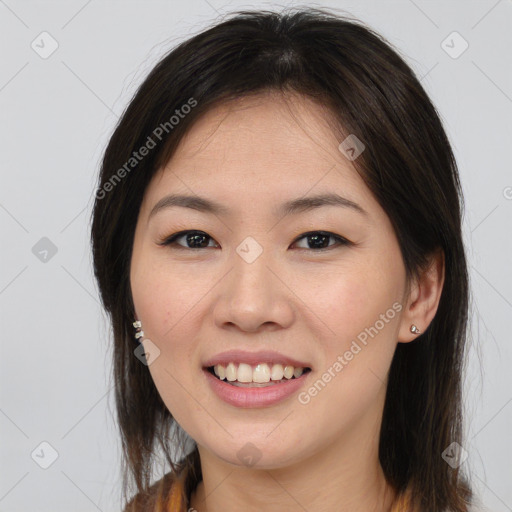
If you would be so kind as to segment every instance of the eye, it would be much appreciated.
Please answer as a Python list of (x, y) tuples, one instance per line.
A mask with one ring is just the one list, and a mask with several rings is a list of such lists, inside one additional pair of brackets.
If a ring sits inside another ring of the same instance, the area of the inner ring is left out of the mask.
[[(334, 246), (339, 245), (349, 245), (351, 242), (340, 236), (333, 233), (322, 231), (312, 231), (304, 234), (297, 238), (294, 244), (303, 239), (305, 239), (307, 244), (310, 244), (314, 247), (305, 247), (305, 249), (320, 251), (330, 249)], [(329, 244), (329, 239), (333, 239), (338, 243)]]
[[(174, 234), (168, 237), (158, 244), (164, 246), (177, 245), (184, 249), (202, 249), (208, 247), (208, 243), (204, 241), (209, 239), (213, 241), (211, 237), (204, 232), (200, 231), (189, 230), (187, 231), (182, 231)], [(191, 244), (191, 246), (187, 245), (183, 245), (176, 242), (181, 239), (184, 238), (186, 244)]]
[[(177, 232), (158, 243), (162, 246), (179, 246), (176, 248), (191, 249), (204, 249), (210, 247), (208, 240), (214, 241), (206, 232), (191, 230)], [(312, 231), (301, 235), (292, 245), (294, 245), (305, 238), (307, 244), (313, 247), (301, 247), (305, 249), (317, 252), (331, 248), (335, 246), (349, 245), (352, 243), (344, 238), (333, 233), (322, 231)], [(329, 244), (329, 239), (335, 239), (335, 244)], [(184, 239), (186, 246), (177, 241)], [(219, 247), (217, 244), (212, 247)]]

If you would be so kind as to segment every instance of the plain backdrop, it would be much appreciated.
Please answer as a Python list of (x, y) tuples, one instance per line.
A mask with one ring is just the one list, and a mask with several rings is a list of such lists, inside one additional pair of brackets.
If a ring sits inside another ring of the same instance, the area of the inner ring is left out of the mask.
[[(162, 55), (179, 42), (215, 22), (223, 13), (242, 8), (279, 8), (296, 3), (249, 2), (217, 0), (137, 1), (72, 0), (56, 2), (0, 0), (0, 167), (1, 171), (0, 204), (1, 245), (0, 296), (1, 319), (0, 448), (0, 512), (119, 511), (119, 445), (110, 380), (110, 328), (102, 311), (92, 273), (89, 239), (89, 221), (101, 154), (118, 119), (139, 84)], [(484, 504), (494, 512), (512, 511), (512, 341), (509, 321), (512, 316), (512, 178), (510, 153), (512, 106), (512, 2), (508, 0), (451, 1), (403, 0), (392, 1), (340, 0), (301, 4), (340, 8), (369, 24), (396, 45), (419, 78), (439, 110), (457, 157), (466, 203), (464, 226), (473, 298), (469, 360), (465, 385), (467, 469)]]

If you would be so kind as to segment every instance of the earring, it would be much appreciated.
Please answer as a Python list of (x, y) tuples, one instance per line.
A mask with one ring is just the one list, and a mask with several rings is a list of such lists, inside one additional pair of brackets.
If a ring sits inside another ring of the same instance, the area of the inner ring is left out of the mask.
[(414, 334), (421, 334), (421, 332), (416, 325), (412, 324), (410, 328), (410, 331)]
[(133, 322), (133, 325), (136, 330), (135, 337), (137, 339), (141, 338), (144, 336), (144, 332), (142, 330), (142, 324), (140, 320), (135, 320), (137, 321)]

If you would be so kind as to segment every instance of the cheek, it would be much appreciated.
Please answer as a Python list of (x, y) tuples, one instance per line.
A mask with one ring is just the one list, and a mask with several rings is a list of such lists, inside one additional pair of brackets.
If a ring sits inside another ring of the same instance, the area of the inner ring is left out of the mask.
[[(325, 275), (320, 279), (308, 281), (316, 284), (308, 289), (304, 288), (301, 293), (310, 298), (306, 303), (307, 308), (313, 311), (322, 321), (319, 328), (323, 331), (320, 338), (322, 357), (322, 371), (330, 370), (337, 375), (329, 386), (329, 391), (324, 397), (335, 400), (343, 397), (343, 403), (349, 403), (357, 396), (369, 398), (376, 393), (385, 378), (396, 347), (401, 306), (400, 302), (402, 281), (401, 271), (398, 265), (390, 260), (385, 261), (376, 257), (358, 261)], [(347, 390), (352, 390), (347, 396)]]
[(208, 283), (198, 286), (197, 279), (188, 271), (179, 271), (169, 268), (164, 262), (147, 260), (143, 268), (135, 269), (132, 275), (132, 291), (136, 311), (143, 321), (144, 331), (147, 336), (165, 345), (170, 340), (183, 339), (176, 334), (182, 331), (194, 318), (194, 309), (207, 289)]
[(396, 347), (400, 303), (396, 299), (399, 295), (391, 273), (382, 271), (374, 265), (370, 265), (355, 272), (353, 268), (345, 274), (330, 278), (324, 287), (317, 286), (308, 296), (315, 298), (307, 305), (318, 314), (329, 328), (329, 333), (321, 338), (322, 363), (318, 369), (317, 378), (305, 392), (304, 402), (309, 401), (303, 409), (316, 418), (330, 418), (331, 426), (319, 435), (335, 437), (357, 417), (364, 414), (383, 398), (387, 373)]
[(189, 394), (194, 388), (194, 381), (198, 375), (191, 375), (194, 364), (195, 337), (200, 325), (198, 318), (200, 299), (205, 293), (201, 288), (191, 285), (193, 277), (176, 271), (172, 272), (165, 265), (148, 263), (142, 268), (135, 268), (132, 277), (132, 290), (135, 308), (143, 323), (144, 337), (156, 345), (160, 351), (159, 355), (148, 368), (157, 389), (168, 409), (178, 422), (188, 424), (197, 404), (191, 400)]
[(338, 337), (345, 340), (356, 336), (359, 332), (372, 325), (387, 311), (400, 296), (400, 287), (391, 272), (381, 271), (376, 265), (367, 265), (363, 267), (346, 269), (346, 271), (334, 272), (324, 275), (322, 279), (307, 280), (307, 285), (303, 285), (300, 295), (307, 298), (304, 302), (305, 308), (311, 309), (324, 323), (329, 329), (330, 335)]

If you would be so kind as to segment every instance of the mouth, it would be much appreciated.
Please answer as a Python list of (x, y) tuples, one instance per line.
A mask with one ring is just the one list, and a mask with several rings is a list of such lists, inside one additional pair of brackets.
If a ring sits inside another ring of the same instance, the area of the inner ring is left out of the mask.
[(245, 363), (238, 363), (231, 362), (226, 365), (219, 364), (212, 366), (204, 367), (203, 370), (208, 372), (218, 380), (235, 387), (246, 388), (260, 388), (265, 387), (278, 386), (290, 381), (299, 379), (301, 376), (310, 372), (312, 368), (288, 365), (261, 363), (253, 366)]
[[(237, 354), (217, 356), (217, 361), (213, 360), (208, 361), (202, 368), (207, 383), (212, 391), (223, 401), (232, 406), (239, 408), (264, 408), (289, 403), (289, 399), (303, 387), (307, 385), (312, 368), (301, 362), (273, 354), (266, 357), (261, 354), (245, 354), (238, 359)], [(240, 363), (233, 362), (241, 359), (246, 362)]]

